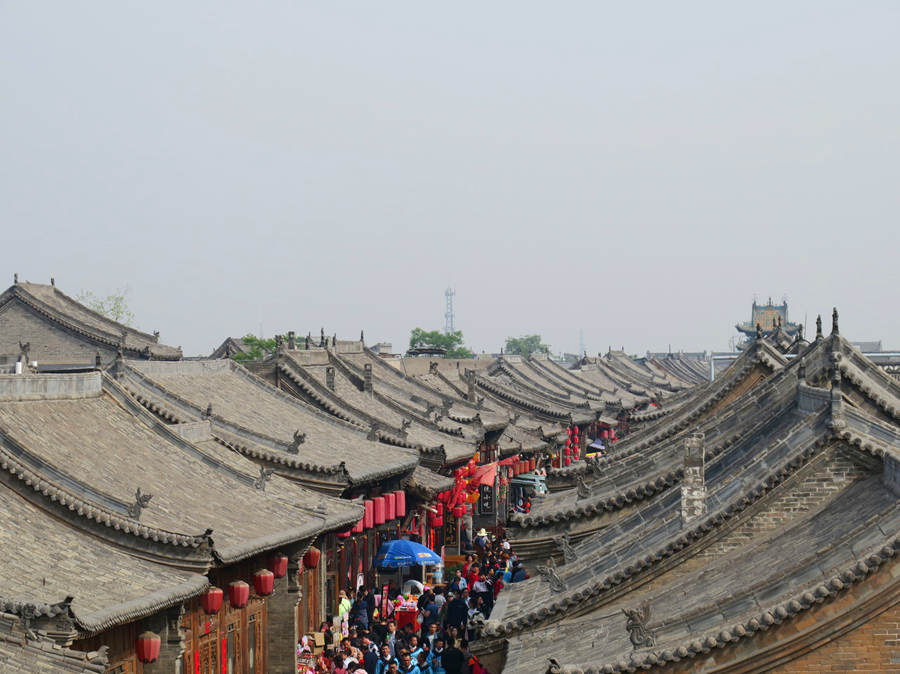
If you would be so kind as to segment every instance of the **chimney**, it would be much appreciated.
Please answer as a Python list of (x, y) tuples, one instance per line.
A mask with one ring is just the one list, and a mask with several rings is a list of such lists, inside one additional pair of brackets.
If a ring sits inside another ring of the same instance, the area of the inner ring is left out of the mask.
[(681, 515), (683, 528), (706, 514), (705, 462), (704, 437), (703, 433), (693, 433), (684, 440), (683, 475), (681, 490)]
[(467, 388), (467, 399), (469, 403), (475, 403), (476, 399), (475, 386), (475, 374), (474, 370), (469, 370), (467, 369), (465, 373), (466, 374)]
[(330, 390), (335, 391), (335, 370), (333, 366), (326, 366), (326, 385)]
[(364, 391), (367, 393), (373, 393), (372, 372), (372, 367), (371, 363), (366, 363), (364, 366)]
[(295, 331), (288, 331), (288, 346), (289, 350), (296, 350), (296, 336)]

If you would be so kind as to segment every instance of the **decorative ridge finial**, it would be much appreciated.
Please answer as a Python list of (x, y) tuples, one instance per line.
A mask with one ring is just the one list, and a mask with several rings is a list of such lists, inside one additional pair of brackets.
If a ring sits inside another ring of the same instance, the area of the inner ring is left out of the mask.
[(816, 324), (816, 339), (817, 341), (823, 338), (822, 326), (822, 322), (821, 315), (817, 315)]
[(839, 334), (839, 327), (838, 322), (839, 316), (837, 308), (835, 306), (832, 313), (832, 334)]

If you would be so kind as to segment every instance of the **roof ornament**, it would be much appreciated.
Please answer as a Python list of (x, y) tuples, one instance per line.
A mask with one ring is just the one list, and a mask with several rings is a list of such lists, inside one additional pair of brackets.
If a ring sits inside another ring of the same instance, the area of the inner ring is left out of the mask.
[(323, 348), (326, 346), (325, 342), (324, 327), (320, 328), (320, 341), (319, 346)]
[(405, 418), (401, 421), (400, 434), (404, 439), (408, 436), (408, 430), (413, 422), (409, 418)]
[(369, 430), (367, 434), (367, 440), (374, 441), (378, 439), (378, 426), (377, 422), (373, 422), (371, 425)]
[(124, 354), (123, 345), (120, 343), (117, 348), (114, 365), (115, 369), (116, 378), (121, 380), (125, 377)]
[(546, 565), (538, 565), (536, 568), (542, 580), (549, 583), (551, 591), (556, 592), (563, 592), (567, 589), (567, 585), (559, 576), (557, 572), (555, 563), (551, 557), (547, 561)]
[(816, 339), (817, 341), (823, 338), (822, 326), (822, 322), (821, 315), (818, 315), (816, 321)]
[(259, 475), (254, 479), (253, 484), (256, 489), (261, 491), (265, 491), (266, 484), (274, 472), (274, 470), (260, 465), (259, 471)]
[(364, 336), (364, 332), (365, 331), (361, 330), (360, 335), (360, 341), (363, 345), (365, 343)]
[(311, 333), (309, 333), (305, 338), (305, 350), (309, 350), (310, 349), (311, 337)]
[(798, 324), (797, 331), (797, 340), (799, 341), (803, 341), (804, 337), (803, 336), (803, 330), (804, 332), (803, 324)]
[(563, 667), (556, 658), (552, 657), (547, 658), (548, 666), (545, 674), (562, 674), (564, 670), (563, 671)]
[(651, 614), (649, 602), (644, 602), (640, 607), (633, 609), (624, 608), (623, 612), (626, 616), (626, 629), (629, 633), (629, 638), (633, 646), (634, 651), (642, 648), (655, 646), (655, 636), (646, 626)]
[(565, 563), (572, 563), (577, 560), (577, 556), (571, 543), (568, 532), (564, 532), (557, 540), (557, 545), (562, 553)]
[(588, 498), (591, 496), (591, 489), (587, 484), (583, 475), (579, 475), (577, 479), (577, 500), (580, 500)]
[(287, 451), (292, 454), (299, 454), (299, 446), (305, 442), (307, 435), (298, 429), (293, 434), (293, 438), (291, 442)]
[(332, 347), (336, 347), (336, 333), (335, 333), (332, 338)]
[(18, 343), (20, 351), (19, 360), (23, 362), (26, 366), (30, 361), (30, 342), (23, 342), (19, 339)]
[(14, 273), (14, 285), (18, 284), (18, 273)]
[(54, 287), (55, 287), (55, 279), (56, 278), (52, 277), (50, 279), (51, 286)]
[(151, 360), (152, 358), (152, 352), (149, 345), (146, 345), (142, 350), (141, 352), (142, 356), (146, 358), (147, 360)]
[(431, 361), (429, 364), (429, 374), (435, 375), (438, 374), (438, 363), (435, 361)]
[(98, 650), (88, 653), (87, 658), (89, 663), (106, 667), (109, 663), (109, 655), (108, 657), (109, 646), (105, 645), (101, 645)]
[(798, 365), (797, 374), (799, 383), (806, 383), (806, 368), (805, 364), (802, 360)]
[(135, 493), (135, 502), (128, 507), (127, 512), (128, 515), (136, 520), (140, 518), (142, 510), (147, 508), (149, 503), (152, 498), (152, 494), (143, 494), (139, 486)]
[(839, 317), (837, 308), (835, 306), (832, 313), (832, 334), (839, 334), (839, 330), (838, 319)]
[(476, 398), (476, 409), (480, 410), (481, 409), (483, 408), (483, 404), (485, 400), (484, 396), (479, 396), (477, 397)]
[(208, 403), (207, 407), (203, 414), (203, 418), (206, 419), (210, 419), (213, 415), (213, 407), (212, 402)]

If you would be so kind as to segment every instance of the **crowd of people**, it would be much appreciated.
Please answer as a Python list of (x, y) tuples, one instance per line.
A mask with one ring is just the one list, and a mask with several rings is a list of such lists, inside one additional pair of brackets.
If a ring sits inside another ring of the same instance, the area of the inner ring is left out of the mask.
[[(490, 615), (498, 595), (507, 584), (521, 581), (528, 577), (506, 540), (494, 538), (481, 528), (473, 539), (473, 552), (466, 555), (464, 564), (455, 570), (447, 583), (433, 587), (424, 586), (416, 604), (418, 610), (415, 624), (406, 623), (401, 630), (393, 616), (381, 623), (378, 619), (376, 596), (372, 589), (360, 588), (353, 598), (342, 591), (338, 611), (347, 633), (337, 640), (330, 620), (322, 624), (325, 646), (315, 660), (315, 674), (488, 674), (467, 646), (478, 638), (481, 625)], [(313, 651), (305, 638), (298, 646), (298, 655)]]

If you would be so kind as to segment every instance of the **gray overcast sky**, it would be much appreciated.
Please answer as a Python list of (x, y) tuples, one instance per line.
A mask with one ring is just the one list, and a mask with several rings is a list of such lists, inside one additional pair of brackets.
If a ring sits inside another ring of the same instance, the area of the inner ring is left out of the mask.
[(52, 274), (63, 291), (108, 294), (125, 285), (139, 326), (192, 353), (207, 353), (230, 333), (318, 330), (405, 345), (410, 327), (442, 328), (445, 286), (455, 286), (457, 323), (473, 350), (496, 350), (508, 335), (538, 332), (556, 349), (573, 351), (582, 327), (589, 353), (624, 344), (627, 350), (726, 348), (735, 322), (749, 319), (752, 298), (788, 295), (794, 320), (840, 308), (844, 335), (900, 347), (897, 246), (900, 199), (900, 3), (894, 1), (557, 3), (283, 2), (0, 2), (0, 209), (7, 274), (47, 283)]

